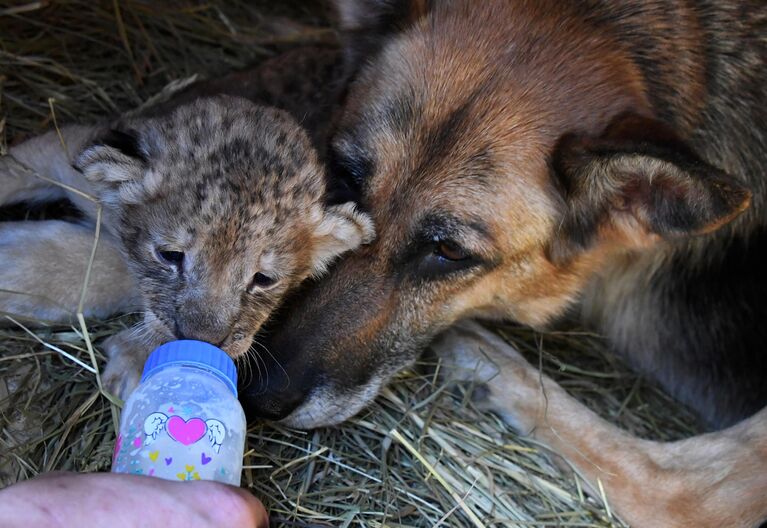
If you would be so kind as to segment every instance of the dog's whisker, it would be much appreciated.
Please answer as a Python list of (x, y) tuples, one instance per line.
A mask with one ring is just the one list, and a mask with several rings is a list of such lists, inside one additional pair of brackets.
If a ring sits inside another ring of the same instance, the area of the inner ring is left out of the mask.
[[(280, 369), (284, 374), (286, 378), (286, 383), (289, 384), (290, 382), (290, 375), (284, 367), (280, 362), (271, 352), (266, 345), (261, 342), (256, 338), (254, 338), (253, 343), (259, 346), (274, 362)], [(265, 367), (267, 362), (264, 362)], [(268, 367), (267, 370), (267, 376), (268, 374)]]

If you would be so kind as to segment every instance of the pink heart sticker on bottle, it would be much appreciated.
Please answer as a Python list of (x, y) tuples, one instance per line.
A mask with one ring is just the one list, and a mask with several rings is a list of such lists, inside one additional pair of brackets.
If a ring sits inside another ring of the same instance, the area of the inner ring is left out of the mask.
[(192, 418), (187, 421), (177, 415), (171, 417), (167, 423), (167, 430), (170, 437), (179, 442), (188, 446), (198, 441), (204, 436), (206, 429), (206, 424), (201, 418)]

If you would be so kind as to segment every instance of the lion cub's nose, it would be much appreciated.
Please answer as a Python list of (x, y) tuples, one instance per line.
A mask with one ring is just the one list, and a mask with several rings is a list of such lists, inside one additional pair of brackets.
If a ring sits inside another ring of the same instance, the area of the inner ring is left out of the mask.
[(177, 319), (174, 332), (177, 339), (190, 339), (207, 342), (216, 346), (221, 346), (229, 335), (231, 329), (228, 322), (221, 321), (214, 317), (205, 315), (191, 318)]

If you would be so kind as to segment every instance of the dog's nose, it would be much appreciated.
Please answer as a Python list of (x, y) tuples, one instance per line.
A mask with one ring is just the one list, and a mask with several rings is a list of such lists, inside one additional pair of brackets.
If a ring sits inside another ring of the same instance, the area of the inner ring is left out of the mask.
[(262, 353), (260, 348), (252, 349), (259, 357), (249, 357), (250, 365), (246, 368), (240, 368), (241, 375), (240, 399), (248, 419), (266, 419), (276, 421), (288, 416), (305, 401), (313, 389), (316, 379), (315, 370), (300, 356), (284, 356), (279, 352), (293, 349), (280, 347), (266, 340), (263, 348), (270, 353)]
[(247, 389), (241, 392), (240, 399), (243, 405), (248, 421), (256, 419), (265, 419), (275, 421), (280, 420), (290, 415), (305, 399), (305, 394), (299, 390), (267, 391), (259, 393), (260, 392)]

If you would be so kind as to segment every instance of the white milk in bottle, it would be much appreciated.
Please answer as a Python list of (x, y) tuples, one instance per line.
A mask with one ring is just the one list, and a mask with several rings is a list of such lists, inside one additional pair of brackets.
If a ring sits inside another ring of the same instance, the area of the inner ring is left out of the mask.
[(236, 485), (240, 484), (246, 427), (245, 415), (237, 398), (237, 376), (235, 364), (226, 353), (214, 346), (203, 342), (188, 340), (179, 340), (160, 346), (149, 356), (139, 385), (126, 402), (122, 412), (120, 428), (115, 447), (112, 468), (113, 472), (145, 475), (180, 481), (211, 480)]

